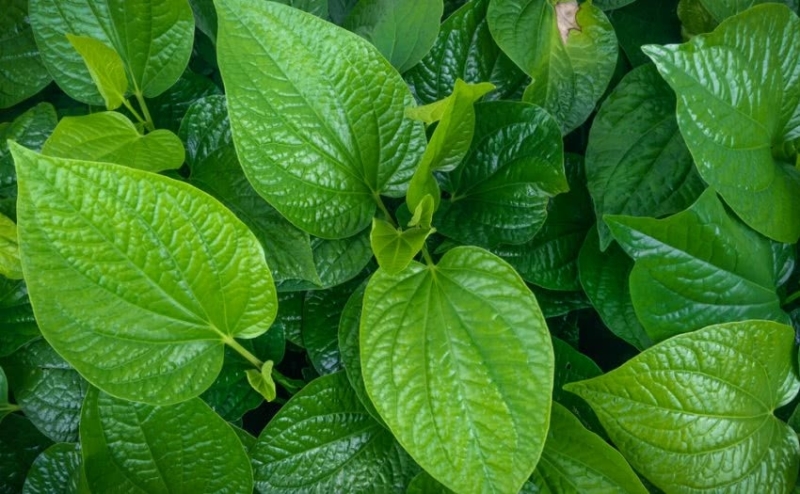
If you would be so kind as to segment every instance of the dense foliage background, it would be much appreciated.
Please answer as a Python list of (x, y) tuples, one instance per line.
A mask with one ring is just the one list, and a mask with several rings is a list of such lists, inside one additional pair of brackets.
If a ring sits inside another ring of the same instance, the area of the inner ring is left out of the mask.
[(215, 0), (0, 0), (0, 493), (96, 492), (375, 493), (795, 492), (800, 462), (796, 330), (800, 322), (800, 270), (796, 262), (800, 223), (800, 31), (797, 1), (681, 0)]

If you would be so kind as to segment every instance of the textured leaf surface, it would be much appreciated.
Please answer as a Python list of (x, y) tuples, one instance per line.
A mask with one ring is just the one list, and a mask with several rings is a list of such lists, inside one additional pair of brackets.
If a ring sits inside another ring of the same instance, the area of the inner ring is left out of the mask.
[(324, 289), (332, 288), (353, 278), (363, 271), (368, 267), (373, 255), (370, 245), (369, 230), (365, 230), (358, 234), (345, 239), (331, 240), (316, 238), (311, 238), (311, 245), (314, 262), (320, 281), (318, 285), (308, 281), (285, 281), (278, 286), (281, 291), (290, 291)]
[(599, 492), (641, 494), (647, 494), (648, 490), (643, 485), (622, 455), (597, 435), (585, 428), (577, 418), (561, 405), (554, 403), (547, 440), (539, 463), (529, 482), (532, 486), (526, 487), (534, 492), (561, 494), (575, 494)]
[(390, 433), (371, 417), (361, 405), (343, 372), (339, 372), (318, 378), (310, 383), (283, 407), (262, 432), (252, 455), (257, 489), (262, 493), (287, 493), (346, 492), (356, 494), (395, 492), (401, 491), (418, 469)]
[(375, 45), (399, 72), (404, 72), (414, 66), (428, 53), (436, 39), (439, 29), (439, 21), (443, 12), (443, 0), (360, 0), (350, 12), (342, 26), (365, 38)]
[(48, 448), (37, 457), (27, 475), (22, 492), (24, 494), (77, 494), (81, 491), (79, 486), (85, 481), (82, 474), (82, 465), (80, 445), (72, 443), (57, 443)]
[(769, 485), (773, 492), (787, 492), (794, 484), (800, 462), (800, 443), (791, 428), (772, 415), (774, 409), (790, 401), (800, 388), (792, 363), (795, 357), (794, 332), (790, 327), (767, 321), (748, 321), (711, 326), (691, 333), (677, 336), (647, 350), (610, 373), (590, 380), (568, 385), (567, 389), (587, 400), (594, 408), (610, 437), (632, 465), (658, 487), (674, 493), (692, 493), (722, 490), (729, 492), (756, 492)]
[(91, 387), (83, 407), (80, 430), (83, 461), (87, 483), (93, 492), (144, 492), (151, 494), (185, 492), (250, 494), (253, 488), (252, 471), (245, 449), (232, 428), (199, 399), (194, 399), (170, 406), (155, 406), (118, 400)]
[(67, 33), (67, 37), (71, 45), (82, 57), (91, 77), (104, 101), (108, 110), (114, 110), (124, 103), (128, 86), (124, 63), (116, 51), (101, 41), (85, 36), (78, 36)]
[(777, 294), (773, 255), (771, 242), (749, 229), (728, 213), (713, 190), (709, 188), (690, 209), (662, 220), (624, 216), (605, 216), (614, 237), (636, 262), (630, 276), (631, 297), (637, 316), (650, 337), (655, 341), (716, 323), (752, 319), (765, 319), (788, 323), (788, 316), (781, 309)]
[(0, 325), (3, 329), (0, 333), (0, 358), (9, 355), (28, 342), (40, 335), (27, 294), (27, 288), (23, 280), (9, 280), (0, 276)]
[(40, 58), (29, 22), (27, 0), (4, 0), (0, 4), (0, 10), (4, 13), (0, 18), (0, 108), (6, 108), (16, 104), (35, 94), (45, 87), (52, 80)]
[(486, 95), (485, 99), (508, 99), (521, 94), (528, 78), (500, 49), (492, 38), (486, 20), (486, 11), (490, 0), (472, 0), (448, 17), (441, 26), (436, 40), (432, 48), (419, 64), (405, 74), (406, 79), (410, 84), (418, 100), (425, 105), (443, 99), (451, 93), (458, 78), (470, 83), (490, 82), (496, 87), (495, 91)]
[[(76, 161), (42, 156), (15, 145), (13, 149), (20, 179), (19, 227), (22, 262), (37, 319), (43, 333), (54, 348), (90, 382), (120, 397), (161, 404), (173, 403), (197, 396), (213, 382), (223, 363), (223, 343), (235, 337), (252, 338), (266, 331), (277, 312), (275, 290), (260, 244), (245, 226), (215, 200), (189, 186), (164, 177), (116, 165)], [(36, 214), (46, 208), (48, 215)]]
[[(618, 46), (613, 28), (602, 11), (590, 2), (582, 3), (579, 8), (576, 2), (551, 2), (547, 0), (491, 0), (487, 14), (489, 27), (495, 40), (507, 55), (525, 72), (534, 79), (525, 91), (524, 100), (541, 106), (554, 116), (565, 134), (585, 121), (606, 89), (616, 66)], [(529, 26), (539, 26), (535, 30)]]
[(148, 97), (157, 96), (173, 85), (183, 72), (191, 55), (194, 27), (192, 12), (186, 0), (167, 0), (156, 2), (147, 0), (30, 0), (31, 26), (44, 63), (56, 82), (70, 97), (86, 103), (100, 105), (104, 102), (79, 53), (71, 45), (65, 34), (91, 37), (114, 49), (123, 60), (133, 91)]
[(678, 97), (677, 116), (679, 126), (702, 178), (715, 188), (742, 220), (758, 232), (781, 242), (794, 243), (800, 236), (800, 171), (793, 166), (795, 156), (783, 156), (783, 145), (800, 139), (800, 65), (794, 62), (800, 57), (800, 19), (784, 5), (764, 4), (726, 20), (712, 34), (700, 36), (683, 45), (649, 46), (644, 49), (655, 62), (661, 74), (674, 89)]
[[(588, 186), (593, 199), (598, 219), (607, 214), (661, 217), (682, 211), (693, 203), (705, 187), (694, 167), (693, 161), (680, 133), (675, 115), (675, 95), (653, 66), (648, 64), (629, 73), (606, 99), (593, 122), (586, 154), (586, 173)], [(598, 224), (602, 250), (606, 249), (612, 240), (608, 227), (601, 220)]]
[(370, 224), (379, 195), (401, 196), (426, 143), (422, 125), (404, 117), (404, 109), (414, 105), (413, 97), (402, 79), (374, 47), (362, 38), (306, 13), (271, 2), (254, 3), (243, 0), (218, 0), (220, 69), (227, 88), (227, 100), (237, 152), (247, 176), (256, 190), (290, 221), (305, 231), (324, 238), (345, 238), (360, 232)]
[(184, 163), (184, 149), (179, 137), (167, 130), (159, 129), (144, 135), (140, 134), (132, 122), (119, 112), (100, 112), (83, 116), (63, 118), (43, 146), (42, 151), (44, 155), (71, 159), (112, 163), (152, 172), (157, 172), (178, 168)]
[[(428, 236), (434, 231), (429, 228), (415, 227), (405, 230), (396, 227), (386, 221), (374, 218), (370, 236), (372, 249), (379, 264), (382, 268), (391, 273), (396, 273), (402, 271), (422, 249)], [(429, 203), (432, 207), (433, 201), (429, 199)]]
[(510, 265), (490, 253), (474, 247), (458, 247), (447, 252), (436, 266), (425, 266), (415, 262), (398, 275), (390, 275), (379, 269), (371, 278), (364, 297), (360, 334), (362, 370), (366, 388), (376, 409), (403, 446), (428, 473), (453, 490), (467, 492), (516, 492), (532, 472), (543, 445), (548, 422), (553, 382), (553, 355), (546, 324), (532, 294)]
[(500, 243), (522, 243), (531, 239), (541, 227), (545, 220), (550, 199), (555, 195), (568, 190), (563, 161), (562, 143), (557, 123), (543, 110), (530, 104), (515, 102), (491, 102), (475, 105), (476, 125), (471, 147), (461, 166), (448, 175), (442, 186), (450, 195), (450, 199), (443, 202), (434, 222), (440, 232), (461, 242), (495, 248)]
[(207, 96), (220, 95), (221, 91), (215, 82), (210, 78), (193, 72), (187, 69), (174, 85), (160, 95), (147, 101), (154, 124), (157, 129), (166, 129), (178, 133), (183, 119), (189, 108), (195, 101)]
[(86, 381), (71, 367), (42, 339), (38, 338), (23, 347), (2, 361), (6, 369), (15, 398), (24, 413), (39, 430), (55, 442), (77, 442), (80, 411), (88, 385)]
[(22, 279), (22, 273), (19, 256), (17, 228), (16, 224), (9, 218), (0, 213), (0, 275), (13, 280)]
[(28, 419), (19, 415), (13, 414), (6, 417), (0, 424), (0, 494), (17, 494), (22, 490), (26, 475), (30, 467), (38, 455), (52, 444), (50, 440), (39, 432)]

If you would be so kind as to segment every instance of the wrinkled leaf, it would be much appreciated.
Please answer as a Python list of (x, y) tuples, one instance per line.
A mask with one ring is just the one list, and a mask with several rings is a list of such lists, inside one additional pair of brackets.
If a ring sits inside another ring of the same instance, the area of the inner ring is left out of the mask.
[(634, 467), (658, 487), (676, 493), (724, 490), (728, 492), (757, 492), (767, 485), (774, 492), (787, 492), (794, 484), (800, 463), (800, 445), (794, 431), (772, 415), (774, 409), (790, 401), (800, 388), (792, 363), (795, 357), (794, 332), (790, 327), (767, 321), (746, 321), (712, 326), (672, 338), (642, 353), (615, 370), (597, 378), (567, 385), (566, 389), (579, 395), (591, 404), (612, 440)]
[[(252, 338), (266, 332), (276, 313), (275, 289), (260, 245), (250, 231), (219, 203), (191, 186), (157, 175), (111, 164), (82, 162), (42, 156), (16, 145), (12, 147), (20, 179), (19, 228), (22, 264), (40, 328), (53, 347), (91, 383), (120, 397), (161, 404), (176, 403), (201, 394), (215, 379), (223, 363), (223, 345), (235, 337)], [(36, 214), (43, 207), (49, 215)]]
[(468, 492), (516, 492), (532, 472), (543, 446), (551, 401), (553, 356), (546, 324), (534, 297), (513, 269), (494, 255), (474, 247), (458, 247), (447, 252), (435, 267), (414, 263), (398, 275), (389, 275), (381, 269), (372, 276), (366, 289), (361, 320), (360, 343), (363, 376), (368, 394), (382, 418), (411, 456), (435, 478), (453, 490)]
[(279, 285), (279, 290), (284, 291), (312, 290), (317, 289), (326, 289), (334, 287), (352, 279), (367, 268), (369, 263), (373, 256), (370, 244), (369, 229), (364, 231), (352, 237), (336, 240), (328, 240), (317, 238), (311, 238), (311, 244), (315, 267), (321, 283), (317, 285), (307, 281), (285, 281)]
[(187, 69), (174, 85), (163, 93), (147, 102), (156, 129), (165, 129), (178, 133), (183, 119), (191, 105), (200, 99), (208, 96), (221, 94), (220, 88), (209, 78), (195, 73)]
[(4, 328), (0, 332), (0, 357), (4, 357), (12, 353), (22, 346), (40, 335), (27, 294), (27, 288), (23, 280), (10, 280), (0, 276), (0, 327)]
[(26, 478), (22, 492), (24, 494), (77, 494), (81, 492), (81, 486), (86, 483), (82, 473), (82, 463), (80, 445), (73, 443), (58, 443), (51, 446), (40, 454), (33, 463)]
[[(0, 108), (8, 108), (24, 100), (40, 91), (50, 82), (51, 78), (40, 57), (29, 22), (28, 0), (3, 0), (0, 4), (0, 10), (4, 14), (0, 18)], [(5, 144), (0, 140), (0, 147)]]
[(90, 75), (103, 99), (108, 110), (114, 110), (121, 106), (126, 97), (128, 82), (123, 61), (115, 50), (101, 41), (87, 36), (78, 36), (68, 33), (66, 35), (71, 45), (81, 55)]
[(15, 223), (9, 218), (0, 213), (0, 275), (13, 280), (22, 279), (23, 275), (20, 263), (18, 242), (17, 227)]

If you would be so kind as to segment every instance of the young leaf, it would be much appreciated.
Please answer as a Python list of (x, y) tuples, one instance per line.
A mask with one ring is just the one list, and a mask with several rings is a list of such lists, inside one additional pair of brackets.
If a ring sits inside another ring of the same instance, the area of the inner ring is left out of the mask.
[(428, 53), (436, 39), (439, 29), (439, 21), (443, 12), (443, 0), (359, 0), (342, 24), (347, 29), (365, 38), (375, 45), (399, 72), (404, 72), (414, 66)]
[(22, 279), (22, 273), (19, 256), (17, 228), (16, 224), (9, 218), (0, 213), (0, 275), (13, 280)]
[(424, 105), (444, 99), (451, 93), (458, 78), (470, 83), (491, 82), (497, 89), (486, 95), (485, 99), (509, 99), (521, 93), (528, 79), (500, 49), (492, 38), (485, 17), (489, 0), (473, 0), (468, 2), (444, 21), (440, 28), (438, 36), (432, 48), (419, 64), (404, 74), (416, 96)]
[(81, 406), (89, 384), (53, 350), (44, 339), (38, 338), (2, 360), (17, 403), (24, 413), (41, 432), (54, 441), (59, 442), (73, 442), (77, 440), (80, 411)]
[(39, 92), (51, 81), (50, 75), (43, 64), (30, 27), (29, 21), (27, 0), (7, 0), (2, 3), (3, 14), (0, 18), (0, 108), (8, 108)]
[[(218, 0), (216, 4), (219, 17), (218, 51), (235, 144), (243, 169), (256, 190), (290, 221), (302, 229), (319, 237), (338, 239), (349, 237), (363, 230), (370, 224), (381, 195), (402, 196), (425, 143), (423, 126), (404, 117), (404, 108), (414, 105), (413, 97), (402, 79), (377, 50), (364, 39), (309, 14), (272, 2), (253, 3), (245, 0)], [(255, 60), (259, 69), (252, 69)]]
[(8, 356), (27, 343), (40, 335), (27, 294), (27, 288), (23, 280), (10, 280), (0, 276), (0, 325), (3, 329), (0, 333), (0, 357)]
[(128, 118), (117, 112), (101, 112), (83, 116), (63, 118), (43, 146), (42, 154), (56, 157), (80, 160), (113, 163), (151, 172), (157, 172), (178, 168), (184, 163), (184, 148), (179, 138), (170, 131), (161, 129), (142, 135)]
[(74, 48), (81, 55), (90, 75), (103, 99), (108, 110), (114, 110), (121, 106), (126, 97), (128, 82), (123, 61), (115, 50), (101, 41), (87, 36), (78, 36), (67, 33), (67, 37), (70, 43)]
[[(378, 218), (374, 218), (370, 237), (372, 249), (380, 267), (390, 274), (395, 274), (405, 269), (408, 265), (424, 246), (426, 240), (436, 229), (415, 227), (405, 230), (398, 228), (387, 222)], [(418, 209), (426, 207), (432, 211), (433, 201), (428, 194), (428, 201), (423, 201), (418, 205)]]
[(194, 27), (192, 12), (186, 0), (163, 0), (156, 2), (144, 0), (30, 0), (30, 23), (44, 63), (56, 82), (70, 97), (89, 104), (102, 105), (104, 101), (82, 57), (71, 45), (66, 35), (70, 34), (92, 38), (115, 50), (124, 62), (127, 75), (133, 85), (132, 92), (148, 97), (155, 97), (173, 85), (183, 72), (191, 55)]
[(475, 133), (470, 149), (461, 166), (446, 176), (441, 187), (450, 193), (450, 199), (443, 202), (434, 222), (440, 232), (461, 242), (493, 248), (502, 243), (522, 243), (531, 240), (544, 223), (550, 198), (569, 189), (564, 170), (562, 143), (557, 123), (547, 112), (530, 104), (518, 102), (489, 102), (475, 105), (476, 117)]
[[(661, 217), (681, 211), (693, 203), (705, 187), (694, 167), (692, 157), (681, 136), (675, 116), (675, 95), (652, 65), (648, 64), (627, 74), (605, 101), (593, 122), (586, 154), (586, 178), (598, 218), (606, 214)], [(598, 227), (602, 250), (606, 249), (612, 241), (608, 227), (600, 220)]]
[(20, 182), (19, 227), (21, 258), (31, 298), (42, 333), (58, 352), (91, 383), (119, 397), (157, 404), (175, 403), (196, 396), (212, 384), (222, 365), (224, 344), (235, 345), (234, 337), (252, 338), (266, 332), (276, 313), (275, 289), (260, 244), (250, 231), (218, 202), (191, 186), (154, 174), (115, 165), (61, 159), (41, 155), (12, 144)]
[(260, 394), (266, 401), (271, 402), (276, 398), (276, 386), (271, 374), (273, 367), (273, 361), (265, 361), (260, 371), (253, 369), (248, 369), (246, 372), (247, 379), (250, 386)]
[(283, 407), (262, 432), (252, 453), (256, 484), (260, 492), (293, 494), (300, 492), (346, 492), (356, 494), (365, 493), (400, 492), (418, 469), (390, 433), (371, 417), (362, 407), (343, 372), (339, 372), (318, 378), (310, 383)]
[(383, 419), (409, 454), (438, 481), (458, 492), (517, 492), (534, 469), (543, 446), (549, 418), (553, 380), (553, 352), (545, 321), (533, 296), (513, 268), (495, 256), (476, 247), (458, 247), (447, 252), (435, 267), (414, 262), (400, 274), (390, 275), (381, 269), (372, 276), (366, 289), (361, 320), (360, 337), (362, 371), (368, 395)]
[(690, 209), (662, 220), (624, 216), (605, 216), (612, 235), (636, 262), (630, 276), (631, 298), (638, 318), (651, 338), (656, 341), (716, 323), (752, 319), (765, 319), (788, 323), (788, 315), (782, 311), (777, 293), (772, 246), (770, 241), (749, 229), (728, 213), (712, 189), (708, 189)]
[(557, 403), (553, 403), (551, 419), (547, 440), (539, 464), (524, 491), (573, 494), (600, 492), (616, 492), (634, 494), (647, 494), (648, 492), (622, 455), (596, 434), (586, 429), (577, 418), (565, 408)]
[[(533, 79), (523, 95), (525, 101), (541, 106), (554, 116), (565, 134), (582, 124), (587, 118), (604, 92), (615, 70), (618, 52), (617, 40), (613, 28), (602, 11), (590, 2), (580, 4), (576, 1), (552, 2), (548, 0), (491, 0), (487, 15), (490, 30), (497, 43), (516, 64)], [(539, 26), (535, 30), (529, 26)]]
[(789, 402), (800, 388), (792, 363), (796, 356), (793, 329), (770, 321), (746, 321), (712, 326), (690, 333), (677, 336), (647, 350), (608, 374), (586, 381), (569, 384), (565, 388), (587, 400), (596, 412), (612, 440), (634, 467), (658, 487), (678, 494), (720, 490), (728, 492), (759, 492), (767, 485), (772, 492), (788, 492), (795, 481), (800, 463), (800, 444), (793, 430), (771, 414), (776, 408)]
[(4, 493), (17, 493), (22, 491), (27, 472), (39, 454), (53, 444), (50, 440), (39, 432), (28, 419), (21, 415), (11, 414), (0, 422), (0, 478), (2, 482), (0, 486), (4, 489)]
[(198, 398), (170, 406), (153, 406), (116, 399), (91, 387), (83, 405), (80, 433), (83, 461), (87, 482), (92, 492), (146, 492), (155, 494), (176, 492), (250, 494), (253, 488), (252, 469), (244, 447), (231, 427)]
[(795, 157), (782, 154), (784, 144), (800, 140), (800, 78), (795, 61), (800, 57), (800, 19), (785, 6), (765, 3), (724, 21), (712, 34), (695, 37), (690, 43), (660, 47), (652, 45), (643, 48), (678, 95), (677, 116), (679, 126), (701, 176), (718, 191), (725, 201), (749, 227), (773, 239), (786, 243), (795, 243), (800, 236), (800, 171), (794, 165)]
[(77, 494), (88, 491), (83, 473), (80, 445), (73, 443), (56, 443), (41, 453), (34, 461), (28, 473), (21, 494), (50, 494), (54, 493)]

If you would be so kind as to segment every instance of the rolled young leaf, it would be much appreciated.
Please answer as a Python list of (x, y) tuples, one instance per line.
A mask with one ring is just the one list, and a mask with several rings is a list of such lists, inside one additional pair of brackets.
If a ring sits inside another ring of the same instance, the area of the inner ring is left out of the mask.
[(128, 82), (123, 61), (115, 50), (102, 42), (93, 38), (85, 36), (78, 36), (68, 33), (67, 37), (74, 48), (79, 52), (85, 63), (91, 77), (104, 100), (107, 110), (115, 110), (121, 105), (125, 99), (128, 86)]

